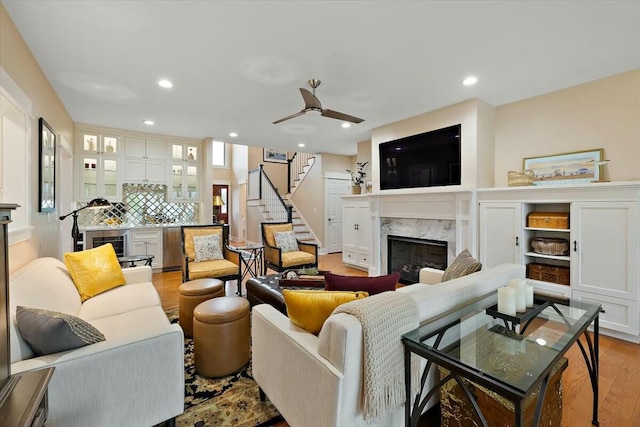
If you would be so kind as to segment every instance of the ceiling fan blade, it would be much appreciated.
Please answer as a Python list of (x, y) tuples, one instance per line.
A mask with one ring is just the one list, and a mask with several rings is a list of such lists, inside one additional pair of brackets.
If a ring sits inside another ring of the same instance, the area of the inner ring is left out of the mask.
[(328, 109), (324, 109), (321, 113), (322, 116), (336, 119), (355, 123), (360, 123), (364, 121), (364, 119), (349, 115), (343, 113)]
[(280, 119), (273, 122), (273, 124), (277, 124), (282, 122), (299, 116), (305, 114), (306, 111), (304, 110), (301, 111)]
[(316, 109), (320, 110), (322, 108), (319, 99), (308, 90), (303, 88), (299, 88), (305, 103), (305, 109)]

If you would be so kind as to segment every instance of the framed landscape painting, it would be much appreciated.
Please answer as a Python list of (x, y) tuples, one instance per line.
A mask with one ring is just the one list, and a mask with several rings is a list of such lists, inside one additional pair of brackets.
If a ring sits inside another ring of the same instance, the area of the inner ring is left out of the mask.
[(283, 163), (287, 163), (287, 150), (276, 150), (272, 149), (264, 148), (263, 155), (263, 160), (266, 162)]
[(533, 185), (562, 185), (582, 183), (586, 183), (601, 180), (599, 163), (603, 157), (603, 149), (592, 150), (559, 154), (555, 155), (526, 158), (523, 161), (523, 170), (532, 170), (534, 173)]

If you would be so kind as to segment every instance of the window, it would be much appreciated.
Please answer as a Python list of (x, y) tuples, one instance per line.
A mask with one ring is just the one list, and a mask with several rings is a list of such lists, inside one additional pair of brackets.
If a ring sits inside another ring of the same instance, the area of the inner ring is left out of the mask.
[(0, 117), (0, 202), (9, 203), (16, 203), (21, 206), (12, 215), (12, 222), (8, 225), (9, 235), (9, 245), (31, 239), (30, 204), (29, 194), (31, 169), (30, 162), (31, 129), (29, 117), (31, 113), (31, 102), (28, 98), (5, 71), (0, 67)]
[(226, 143), (218, 141), (212, 141), (212, 165), (219, 167), (227, 167), (227, 154)]

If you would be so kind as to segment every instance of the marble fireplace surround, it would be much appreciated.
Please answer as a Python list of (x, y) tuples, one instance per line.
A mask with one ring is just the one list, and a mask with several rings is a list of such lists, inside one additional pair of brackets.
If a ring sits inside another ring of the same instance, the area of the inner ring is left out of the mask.
[(448, 245), (447, 261), (450, 265), (457, 254), (466, 248), (470, 250), (472, 254), (477, 255), (476, 226), (476, 198), (474, 190), (439, 189), (429, 189), (429, 192), (356, 196), (368, 199), (372, 228), (369, 275), (374, 276), (387, 274), (387, 236), (391, 235), (447, 241)]

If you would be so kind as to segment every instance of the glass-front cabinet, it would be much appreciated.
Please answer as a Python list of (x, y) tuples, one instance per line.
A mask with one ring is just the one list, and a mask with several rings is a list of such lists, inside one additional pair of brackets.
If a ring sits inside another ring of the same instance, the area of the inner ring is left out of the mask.
[(112, 202), (121, 200), (122, 174), (122, 140), (120, 136), (103, 134), (96, 132), (79, 131), (76, 136), (78, 142), (76, 146), (79, 148), (79, 168), (78, 199), (82, 201), (89, 201), (98, 197), (103, 197)]
[(199, 190), (199, 175), (201, 146), (193, 143), (183, 143), (171, 142), (171, 165), (169, 189), (169, 198), (174, 201), (196, 201), (200, 199)]

